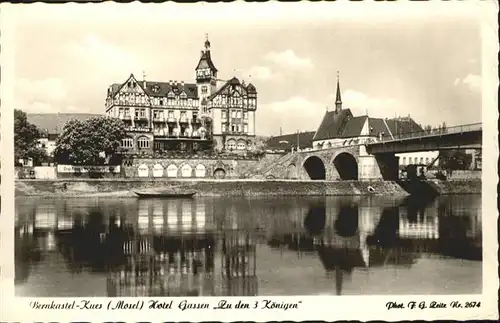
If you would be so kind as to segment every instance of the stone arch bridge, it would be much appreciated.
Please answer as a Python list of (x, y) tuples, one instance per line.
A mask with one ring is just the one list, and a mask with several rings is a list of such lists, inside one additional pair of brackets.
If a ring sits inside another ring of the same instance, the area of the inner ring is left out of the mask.
[(269, 169), (264, 172), (265, 178), (270, 179), (322, 180), (334, 181), (339, 180), (396, 180), (398, 177), (398, 158), (392, 153), (372, 155), (367, 153), (365, 145), (351, 146), (318, 150), (311, 150), (289, 153), (281, 158)]

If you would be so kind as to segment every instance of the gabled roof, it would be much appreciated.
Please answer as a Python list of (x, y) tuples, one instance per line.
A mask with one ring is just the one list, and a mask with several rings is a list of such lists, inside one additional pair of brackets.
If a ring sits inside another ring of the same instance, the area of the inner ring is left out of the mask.
[[(243, 89), (248, 93), (248, 85), (247, 87), (240, 82), (238, 78), (234, 77), (233, 78), (226, 82), (221, 88), (211, 95), (210, 95), (208, 99), (210, 100), (220, 94), (227, 89), (230, 85), (235, 86), (239, 86)], [(256, 88), (252, 85), (253, 88), (255, 89)]]
[(367, 116), (361, 116), (353, 117), (349, 110), (342, 110), (338, 113), (331, 111), (327, 112), (322, 122), (315, 135), (313, 140), (321, 140), (337, 138), (344, 138), (357, 137), (361, 135), (365, 122), (368, 121), (369, 135), (374, 136), (378, 136), (382, 133), (386, 137), (396, 136), (399, 134), (424, 131), (415, 121), (410, 118), (402, 118), (390, 119), (374, 118)]
[(308, 148), (312, 147), (312, 140), (315, 133), (314, 131), (308, 131), (310, 132), (305, 132), (289, 134), (272, 137), (269, 138), (266, 143), (266, 149), (273, 150), (288, 150), (292, 148), (297, 146), (297, 140), (299, 144), (299, 148)]
[(349, 120), (348, 121), (340, 135), (337, 137), (342, 137), (346, 138), (351, 137), (358, 137), (361, 133), (364, 125), (368, 117), (366, 116), (357, 116), (359, 117), (354, 117)]
[(352, 116), (350, 109), (344, 109), (337, 113), (334, 111), (327, 111), (319, 127), (314, 136), (313, 140), (322, 140), (334, 138), (341, 136), (343, 130), (345, 125)]
[(403, 134), (415, 132), (420, 132), (424, 131), (421, 126), (416, 123), (412, 118), (408, 117), (404, 118), (397, 118), (387, 119), (386, 122), (393, 136), (397, 136), (399, 134)]
[[(153, 97), (166, 97), (169, 92), (172, 91), (177, 95), (179, 95), (184, 91), (188, 98), (197, 99), (198, 95), (197, 85), (192, 83), (184, 83), (184, 85), (181, 83), (173, 83), (171, 86), (170, 82), (142, 81), (136, 81), (139, 86), (143, 89), (148, 96)], [(120, 84), (116, 83), (111, 85), (111, 96), (113, 97), (119, 92), (122, 87), (128, 80)]]
[(78, 120), (82, 121), (87, 120), (93, 117), (101, 117), (105, 115), (101, 114), (91, 114), (69, 113), (57, 113), (35, 114), (28, 113), (27, 118), (28, 122), (34, 124), (43, 132), (45, 132), (49, 135), (55, 135), (61, 133), (65, 124), (71, 120)]
[(251, 83), (249, 83), (247, 87), (246, 86), (248, 93), (256, 93), (256, 89), (254, 85)]

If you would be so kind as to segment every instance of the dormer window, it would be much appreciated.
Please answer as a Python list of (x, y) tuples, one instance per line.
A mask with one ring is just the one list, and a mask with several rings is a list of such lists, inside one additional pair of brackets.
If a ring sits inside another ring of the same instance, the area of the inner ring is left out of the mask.
[(180, 97), (184, 99), (188, 97), (187, 96), (185, 92), (184, 92), (180, 94)]
[(168, 93), (168, 97), (170, 98), (174, 98), (175, 96), (175, 95), (172, 91)]
[(159, 92), (159, 86), (158, 85), (154, 85), (152, 89), (153, 92), (155, 93)]

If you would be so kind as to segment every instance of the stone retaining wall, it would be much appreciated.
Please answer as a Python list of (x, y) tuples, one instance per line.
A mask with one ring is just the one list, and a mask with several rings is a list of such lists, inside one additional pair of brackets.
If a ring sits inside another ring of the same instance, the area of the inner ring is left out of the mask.
[(91, 193), (133, 192), (134, 190), (151, 189), (158, 189), (176, 186), (181, 190), (184, 188), (197, 191), (199, 196), (291, 196), (354, 195), (379, 195), (406, 196), (407, 194), (397, 183), (380, 181), (374, 182), (345, 181), (339, 182), (315, 181), (303, 181), (229, 180), (201, 180), (133, 179), (116, 179), (82, 180), (57, 180), (53, 181), (45, 180), (25, 180), (16, 182), (16, 195), (21, 196), (34, 196), (69, 195)]

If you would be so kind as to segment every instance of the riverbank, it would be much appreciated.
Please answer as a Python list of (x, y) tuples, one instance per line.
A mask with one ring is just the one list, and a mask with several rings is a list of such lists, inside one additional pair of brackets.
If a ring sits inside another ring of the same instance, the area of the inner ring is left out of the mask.
[[(16, 180), (16, 197), (28, 196), (47, 197), (65, 197), (69, 198), (76, 197), (137, 197), (134, 191), (149, 189), (163, 189), (174, 187), (180, 190), (187, 189), (196, 191), (198, 196), (207, 196), (211, 197), (222, 196), (248, 197), (257, 196), (357, 196), (369, 195), (403, 197), (413, 192), (406, 187), (392, 181), (375, 181), (371, 182), (359, 181), (307, 181), (285, 180), (195, 180), (191, 179), (165, 180), (137, 179), (59, 179), (57, 180)], [(429, 180), (424, 182), (429, 189), (435, 191), (435, 195), (468, 194), (481, 194), (481, 180), (473, 179), (474, 180), (448, 181)]]
[(433, 180), (428, 181), (434, 188), (439, 195), (445, 195), (476, 194), (482, 194), (482, 183), (481, 179), (470, 179), (468, 180), (445, 181)]
[(77, 179), (75, 180), (16, 180), (16, 197), (28, 196), (51, 197), (136, 197), (133, 191), (149, 189), (163, 189), (175, 186), (179, 190), (187, 189), (196, 191), (198, 196), (233, 196), (237, 197), (268, 196), (335, 196), (350, 195), (355, 196), (370, 195), (403, 197), (409, 194), (395, 182), (385, 181), (364, 182), (356, 181), (341, 181), (337, 182), (323, 181), (268, 180), (159, 180), (137, 179)]

